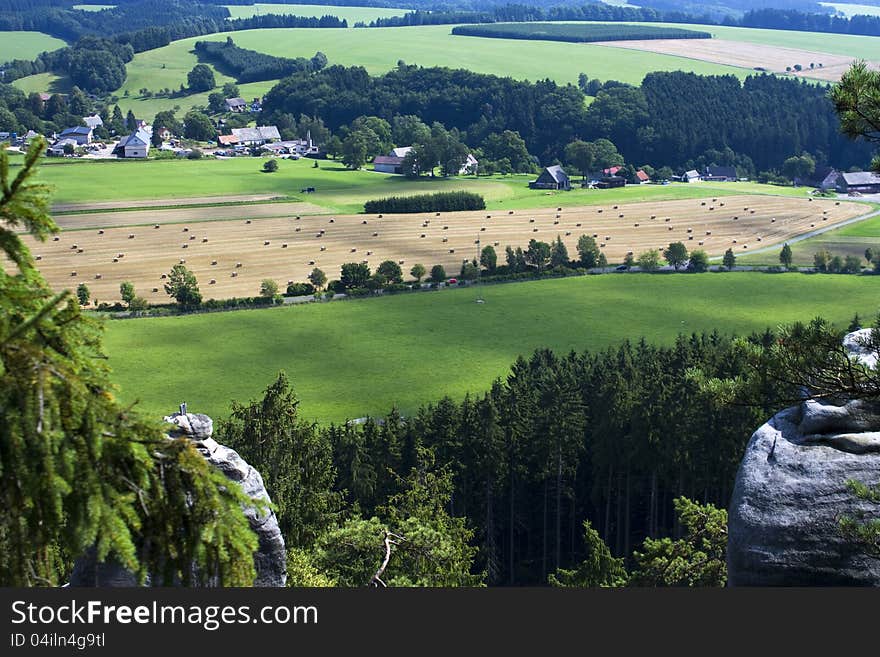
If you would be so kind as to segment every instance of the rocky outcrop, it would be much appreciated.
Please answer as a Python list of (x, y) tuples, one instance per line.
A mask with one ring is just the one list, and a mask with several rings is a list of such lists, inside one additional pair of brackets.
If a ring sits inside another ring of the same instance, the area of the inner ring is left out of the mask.
[[(752, 435), (739, 469), (729, 510), (728, 581), (731, 586), (787, 586), (880, 585), (880, 560), (870, 556), (842, 536), (839, 523), (842, 516), (864, 514), (869, 518), (880, 518), (878, 505), (860, 501), (847, 489), (847, 481), (856, 480), (868, 484), (880, 484), (880, 406), (860, 400), (837, 405), (811, 400), (778, 413)], [(875, 355), (863, 352), (858, 333), (847, 336), (846, 344), (854, 358), (872, 366), (876, 363)]]
[[(169, 432), (172, 437), (184, 436), (193, 441), (197, 449), (209, 463), (218, 469), (229, 479), (237, 483), (249, 497), (271, 502), (259, 472), (245, 461), (236, 451), (216, 442), (212, 437), (213, 427), (212, 419), (206, 415), (187, 413), (184, 404), (180, 412), (164, 418), (166, 422), (176, 427)], [(250, 506), (244, 511), (251, 527), (258, 537), (259, 547), (254, 556), (256, 572), (255, 587), (281, 587), (286, 585), (286, 553), (284, 541), (274, 512), (260, 514)], [(70, 582), (71, 586), (136, 586), (137, 582), (132, 574), (115, 563), (96, 563), (94, 551), (90, 552), (75, 561)]]

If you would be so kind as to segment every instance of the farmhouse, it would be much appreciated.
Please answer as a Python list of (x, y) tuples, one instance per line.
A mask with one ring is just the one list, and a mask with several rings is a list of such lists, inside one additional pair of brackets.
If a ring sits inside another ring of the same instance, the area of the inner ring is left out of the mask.
[(394, 174), (402, 174), (402, 169), (403, 157), (389, 156), (376, 156), (373, 161), (374, 170), (378, 172)]
[(705, 167), (704, 175), (702, 177), (703, 181), (724, 182), (735, 182), (737, 178), (735, 167), (729, 166), (721, 166), (711, 165)]
[(243, 99), (239, 97), (225, 99), (225, 103), (227, 111), (236, 112), (243, 112), (247, 110), (248, 106), (247, 102)]
[(58, 140), (70, 139), (74, 140), (79, 145), (86, 145), (92, 142), (93, 132), (92, 127), (84, 126), (76, 126), (78, 127), (67, 128), (58, 135)]
[(681, 182), (691, 183), (696, 182), (700, 182), (701, 178), (700, 174), (695, 170), (689, 170), (684, 173), (680, 178)]
[(462, 167), (459, 172), (460, 175), (471, 174), (476, 174), (478, 165), (478, 161), (472, 154), (468, 153), (465, 163)]
[(158, 128), (154, 131), (162, 141), (166, 141), (170, 140), (173, 136), (171, 130), (164, 126)]
[(841, 173), (837, 180), (837, 190), (844, 193), (851, 193), (856, 192), (862, 194), (871, 194), (880, 193), (880, 175), (873, 172), (855, 172), (851, 173)]
[(647, 173), (640, 169), (635, 173), (638, 184), (645, 184), (650, 182), (650, 178)]
[(533, 189), (558, 189), (570, 190), (571, 188), (569, 176), (564, 171), (561, 166), (555, 165), (543, 169), (543, 170), (536, 180), (530, 182), (529, 187)]
[(832, 190), (837, 188), (841, 173), (832, 167), (824, 167), (820, 169), (817, 169), (811, 181), (811, 185), (823, 191)]
[[(233, 128), (231, 132), (233, 136), (238, 140), (235, 143), (258, 146), (267, 143), (281, 140), (280, 134), (276, 126), (259, 126), (254, 128)], [(228, 143), (221, 141), (224, 145), (228, 145)]]
[(144, 128), (139, 128), (128, 136), (121, 139), (113, 151), (118, 157), (129, 158), (147, 158), (151, 144), (151, 131)]
[(87, 126), (93, 130), (99, 127), (103, 126), (103, 121), (99, 115), (96, 114), (84, 117), (83, 116), (83, 121)]
[(69, 146), (71, 149), (75, 149), (79, 144), (73, 139), (66, 138), (57, 140), (54, 144), (48, 147), (46, 153), (49, 156), (56, 156), (60, 157), (65, 155), (65, 148)]
[(612, 175), (610, 176), (605, 176), (596, 183), (595, 187), (601, 189), (624, 187), (626, 183), (626, 179), (621, 176)]

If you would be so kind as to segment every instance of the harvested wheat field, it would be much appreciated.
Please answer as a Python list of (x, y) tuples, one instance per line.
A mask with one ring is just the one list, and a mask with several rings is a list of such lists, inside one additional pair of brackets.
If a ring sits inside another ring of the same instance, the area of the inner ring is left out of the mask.
[[(791, 68), (791, 74), (814, 79), (837, 81), (856, 59), (848, 56), (769, 45), (757, 44), (713, 38), (709, 39), (669, 39), (602, 42), (600, 45), (685, 57), (702, 61), (786, 74), (786, 68)], [(870, 68), (879, 68), (876, 62), (869, 62)], [(796, 64), (802, 68), (799, 72), (795, 69)]]
[(664, 248), (672, 241), (683, 241), (690, 250), (700, 248), (717, 257), (730, 247), (737, 253), (782, 242), (792, 236), (833, 225), (871, 211), (866, 205), (853, 202), (751, 195), (674, 201), (499, 212), (466, 212), (437, 214), (312, 216), (226, 221), (69, 231), (43, 244), (26, 237), (42, 271), (55, 289), (70, 288), (85, 282), (98, 302), (118, 301), (120, 281), (133, 281), (138, 294), (155, 303), (169, 301), (163, 290), (164, 277), (175, 264), (183, 263), (196, 274), (204, 299), (258, 295), (262, 279), (275, 279), (282, 288), (290, 281), (303, 282), (314, 267), (321, 268), (330, 279), (338, 277), (341, 263), (365, 260), (373, 269), (386, 258), (398, 262), (406, 273), (414, 263), (444, 265), (449, 275), (456, 276), (463, 260), (474, 258), (481, 247), (494, 245), (503, 264), (506, 245), (526, 247), (530, 239), (550, 242), (561, 235), (572, 257), (576, 257), (576, 243), (581, 234), (593, 235), (610, 263), (621, 262), (627, 253)]

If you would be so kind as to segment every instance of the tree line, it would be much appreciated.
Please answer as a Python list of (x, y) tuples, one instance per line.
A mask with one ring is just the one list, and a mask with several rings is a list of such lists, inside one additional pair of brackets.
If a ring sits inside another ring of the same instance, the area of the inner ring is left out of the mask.
[(273, 56), (237, 46), (230, 36), (225, 42), (205, 41), (196, 41), (194, 49), (198, 58), (212, 63), (222, 72), (235, 76), (238, 83), (277, 79), (301, 71), (318, 71), (326, 65), (328, 59), (320, 52), (310, 59), (299, 57), (294, 59)]
[(369, 214), (382, 213), (407, 213), (465, 211), (482, 210), (486, 208), (484, 199), (480, 194), (463, 191), (452, 191), (427, 194), (404, 196), (397, 196), (367, 201), (364, 205), (364, 212)]

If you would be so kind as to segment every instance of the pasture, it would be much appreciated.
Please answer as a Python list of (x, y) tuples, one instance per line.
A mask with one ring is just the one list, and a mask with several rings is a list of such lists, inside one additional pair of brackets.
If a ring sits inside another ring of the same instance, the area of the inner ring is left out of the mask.
[(352, 301), (191, 316), (107, 322), (105, 345), (123, 403), (142, 401), (137, 407), (158, 419), (186, 401), (193, 412), (206, 412), (216, 419), (228, 415), (231, 400), (256, 399), (281, 369), (287, 372), (301, 401), (302, 416), (325, 423), (385, 412), (395, 405), (404, 413), (412, 413), (423, 403), (485, 391), (495, 378), (505, 376), (515, 358), (544, 346), (560, 351), (602, 349), (628, 339), (670, 344), (677, 334), (717, 330), (723, 334), (743, 334), (821, 315), (844, 327), (854, 313), (871, 318), (877, 311), (877, 278), (873, 277), (749, 273), (680, 275), (615, 274), (481, 287), (486, 303), (476, 305), (473, 287)]
[[(168, 206), (186, 198), (215, 197), (221, 202), (232, 197), (279, 196), (320, 206), (327, 212), (360, 213), (365, 200), (387, 196), (442, 191), (465, 190), (483, 194), (490, 208), (507, 208), (549, 207), (562, 198), (568, 205), (601, 203), (610, 200), (629, 202), (740, 194), (768, 194), (807, 198), (807, 189), (737, 182), (629, 186), (610, 190), (588, 190), (577, 187), (567, 192), (545, 192), (528, 189), (528, 181), (535, 178), (533, 174), (408, 179), (404, 177), (365, 170), (352, 171), (333, 160), (320, 161), (317, 169), (313, 160), (279, 160), (279, 170), (273, 174), (262, 173), (263, 158), (238, 157), (233, 159), (169, 160), (63, 160), (47, 158), (39, 172), (39, 179), (53, 186), (53, 200), (57, 206), (80, 204), (79, 209), (106, 209), (109, 202), (120, 208), (149, 204)], [(315, 187), (316, 193), (301, 194), (301, 189)]]
[(40, 32), (30, 31), (3, 31), (0, 40), (0, 63), (6, 62), (13, 59), (32, 59), (42, 52), (56, 50), (68, 45), (62, 40)]
[[(56, 290), (86, 282), (96, 299), (107, 302), (119, 300), (119, 283), (133, 281), (139, 294), (153, 304), (169, 301), (163, 289), (164, 277), (176, 263), (183, 263), (197, 275), (204, 298), (226, 298), (258, 295), (262, 279), (274, 279), (284, 288), (289, 282), (304, 282), (312, 268), (321, 268), (329, 278), (337, 278), (343, 262), (364, 262), (374, 270), (382, 260), (395, 260), (406, 273), (417, 262), (429, 268), (441, 263), (451, 277), (457, 275), (463, 262), (477, 257), (481, 247), (494, 246), (502, 263), (506, 246), (527, 248), (531, 238), (549, 243), (560, 236), (574, 259), (578, 237), (591, 234), (610, 263), (621, 263), (627, 254), (665, 248), (672, 241), (682, 241), (690, 250), (703, 249), (711, 256), (720, 256), (730, 247), (737, 253), (784, 241), (818, 226), (829, 226), (864, 214), (867, 208), (863, 204), (766, 196), (732, 196), (714, 198), (577, 207), (569, 205), (527, 210), (371, 215), (297, 216), (297, 205), (275, 204), (213, 208), (137, 211), (130, 213), (155, 222), (149, 225), (68, 231), (45, 243), (26, 238), (46, 278)], [(180, 219), (187, 212), (200, 214), (189, 224), (161, 222), (161, 218)], [(204, 217), (226, 213), (225, 220), (205, 221)], [(101, 213), (97, 218), (112, 217), (118, 213)], [(72, 215), (71, 221), (83, 220), (83, 215)]]

